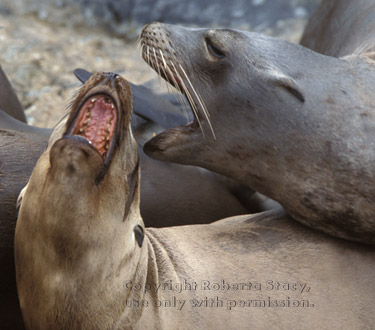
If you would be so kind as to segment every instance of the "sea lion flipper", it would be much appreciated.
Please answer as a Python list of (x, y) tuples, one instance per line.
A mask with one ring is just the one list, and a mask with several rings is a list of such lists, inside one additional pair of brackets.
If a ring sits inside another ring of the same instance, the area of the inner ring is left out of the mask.
[(78, 68), (73, 71), (73, 72), (77, 79), (83, 83), (85, 83), (92, 75), (92, 73), (86, 70), (81, 68)]
[(27, 123), (26, 117), (22, 106), (12, 86), (5, 73), (0, 66), (0, 108), (5, 112), (14, 118), (24, 123)]

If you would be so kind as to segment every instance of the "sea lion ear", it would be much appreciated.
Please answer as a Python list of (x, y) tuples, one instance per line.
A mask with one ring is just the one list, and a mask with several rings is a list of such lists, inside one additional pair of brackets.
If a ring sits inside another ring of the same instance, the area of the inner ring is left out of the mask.
[(139, 225), (137, 225), (136, 227), (135, 225), (134, 231), (135, 237), (140, 248), (141, 247), (142, 247), (143, 242), (144, 238), (144, 232), (143, 228)]
[(302, 102), (306, 101), (302, 92), (299, 88), (295, 80), (289, 76), (286, 75), (282, 72), (278, 70), (274, 69), (269, 69), (267, 72), (268, 75), (270, 80), (275, 84), (280, 86), (284, 88), (294, 96)]

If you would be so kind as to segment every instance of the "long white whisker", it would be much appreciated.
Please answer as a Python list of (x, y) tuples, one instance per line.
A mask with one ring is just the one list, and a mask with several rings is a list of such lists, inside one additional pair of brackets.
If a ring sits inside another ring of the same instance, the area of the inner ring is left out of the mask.
[(167, 68), (167, 65), (165, 60), (161, 49), (159, 49), (160, 54), (163, 62), (164, 63), (164, 67)]
[[(176, 98), (181, 104), (186, 118), (188, 121), (188, 111), (187, 109), (189, 108), (185, 98), (184, 99), (183, 93), (179, 85), (176, 80), (175, 75), (172, 71), (169, 66), (167, 66), (165, 61), (164, 60), (165, 65), (165, 68), (169, 71), (170, 75), (168, 76), (171, 76), (173, 81), (173, 84), (178, 91), (180, 93), (173, 93), (177, 96)], [(175, 67), (174, 63), (171, 60), (172, 65)], [(162, 53), (160, 49), (161, 54), (163, 58), (164, 59), (164, 58)], [(178, 74), (177, 71), (176, 74)], [(180, 81), (182, 81), (181, 78)]]
[(213, 128), (209, 119), (208, 113), (206, 108), (203, 104), (201, 99), (198, 95), (192, 84), (185, 71), (181, 65), (180, 63), (179, 66), (180, 67), (188, 82), (196, 97), (201, 106), (204, 113), (206, 117), (207, 121), (209, 125), (214, 138), (216, 141), (216, 137)]
[(170, 70), (165, 60), (162, 52), (160, 48), (159, 51), (162, 58), (163, 62), (164, 65), (161, 65), (161, 68), (164, 74), (166, 86), (169, 93), (174, 95), (176, 98), (177, 101), (178, 99), (175, 92), (172, 90), (171, 86), (176, 86), (174, 87), (178, 88), (174, 82), (170, 81), (170, 76), (174, 80), (173, 74), (168, 75), (166, 72), (166, 70)]
[(203, 127), (199, 118), (199, 114), (198, 110), (196, 106), (189, 90), (184, 82), (181, 77), (178, 77), (180, 80), (182, 84), (181, 88), (182, 87), (184, 91), (184, 93), (189, 101), (192, 110), (198, 123), (204, 137), (205, 137), (205, 135)]
[[(183, 91), (179, 88), (180, 93), (182, 94), (181, 96), (184, 104), (186, 108), (187, 111), (188, 107), (190, 109), (194, 112), (195, 116), (197, 119), (199, 123), (200, 123), (198, 115), (198, 111), (194, 102), (190, 102), (190, 106), (186, 103), (188, 103), (184, 97), (183, 98), (183, 94), (185, 94), (188, 99), (188, 100), (193, 101), (190, 93), (184, 81), (181, 76), (177, 70), (175, 65), (173, 61), (171, 61), (171, 63), (173, 66), (175, 74), (181, 83), (183, 90)], [(201, 125), (200, 124), (202, 131), (203, 133), (203, 129)], [(188, 114), (186, 112), (186, 114), (188, 118)]]
[(156, 65), (157, 71), (159, 76), (161, 76), (159, 62), (157, 58), (156, 52), (154, 46), (153, 48), (153, 52)]

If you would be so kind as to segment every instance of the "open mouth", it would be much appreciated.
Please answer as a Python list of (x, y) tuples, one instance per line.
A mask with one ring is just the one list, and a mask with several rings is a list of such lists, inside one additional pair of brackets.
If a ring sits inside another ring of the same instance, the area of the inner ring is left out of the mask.
[(118, 119), (118, 112), (116, 103), (110, 95), (97, 93), (86, 98), (75, 115), (75, 117), (66, 134), (67, 135), (75, 135), (84, 138), (91, 146), (95, 148), (105, 162), (109, 161), (109, 160), (114, 148), (114, 138), (116, 134), (116, 127)]
[[(181, 103), (192, 110), (194, 117), (195, 118), (184, 126), (193, 129), (200, 127), (204, 136), (203, 122), (207, 122), (214, 138), (216, 138), (209, 119), (209, 113), (200, 95), (193, 85), (182, 65), (177, 61), (175, 53), (172, 57), (170, 50), (164, 51), (161, 48), (155, 47), (153, 39), (148, 37), (147, 32), (143, 31), (141, 37), (140, 43), (142, 51), (142, 57), (149, 66), (161, 77), (181, 94), (180, 101)], [(186, 103), (187, 100), (188, 106)]]

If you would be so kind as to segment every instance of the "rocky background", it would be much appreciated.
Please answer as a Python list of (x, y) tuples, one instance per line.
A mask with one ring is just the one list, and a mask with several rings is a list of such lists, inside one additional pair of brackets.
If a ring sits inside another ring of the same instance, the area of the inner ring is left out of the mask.
[(29, 123), (41, 127), (52, 127), (63, 114), (67, 105), (80, 84), (71, 73), (75, 68), (80, 67), (93, 71), (116, 71), (134, 83), (141, 84), (157, 76), (142, 60), (137, 45), (137, 37), (143, 25), (154, 20), (170, 23), (196, 27), (226, 27), (260, 32), (276, 36), (297, 43), (307, 20), (320, 0), (190, 0), (185, 2), (174, 0), (11, 0), (0, 0), (0, 64), (11, 82), (25, 110)]

